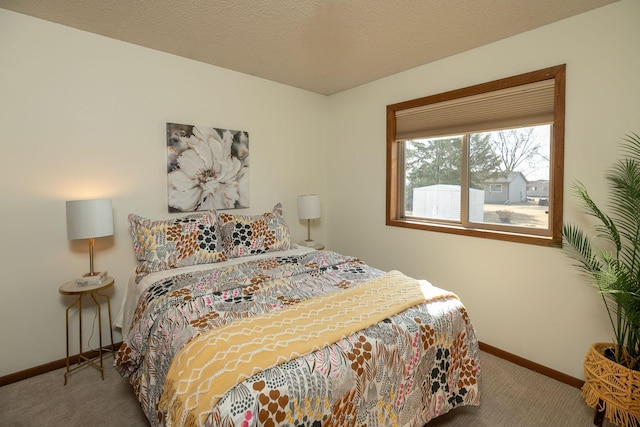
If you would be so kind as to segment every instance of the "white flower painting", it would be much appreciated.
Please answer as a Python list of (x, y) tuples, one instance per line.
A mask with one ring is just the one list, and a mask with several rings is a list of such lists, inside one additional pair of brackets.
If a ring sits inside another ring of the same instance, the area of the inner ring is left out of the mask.
[(247, 132), (172, 123), (166, 123), (167, 145), (168, 191), (168, 212), (186, 212), (243, 208), (249, 207), (249, 137)]

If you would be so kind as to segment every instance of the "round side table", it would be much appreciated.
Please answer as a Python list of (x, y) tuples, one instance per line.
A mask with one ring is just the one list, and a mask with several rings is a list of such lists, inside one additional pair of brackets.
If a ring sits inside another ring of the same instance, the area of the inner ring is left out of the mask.
[[(114, 285), (114, 278), (108, 276), (103, 284), (98, 284), (78, 285), (75, 280), (65, 283), (59, 287), (59, 293), (63, 295), (70, 295), (77, 296), (77, 299), (70, 305), (66, 308), (66, 371), (64, 375), (66, 386), (68, 375), (83, 366), (90, 365), (98, 369), (101, 373), (102, 380), (104, 380), (103, 355), (109, 352), (114, 353), (111, 312), (109, 295), (100, 293)], [(99, 340), (98, 356), (89, 357), (83, 353), (82, 330), (82, 298), (88, 294), (95, 303), (98, 318)], [(77, 365), (70, 369), (69, 340), (69, 311), (76, 305), (79, 321), (79, 353)], [(102, 345), (102, 324), (101, 305), (96, 297), (102, 297), (107, 301), (109, 328), (111, 343), (110, 349)]]

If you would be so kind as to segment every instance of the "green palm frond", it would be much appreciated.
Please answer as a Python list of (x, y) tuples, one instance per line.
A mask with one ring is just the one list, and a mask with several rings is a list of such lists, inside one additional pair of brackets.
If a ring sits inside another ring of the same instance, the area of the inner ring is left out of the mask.
[(591, 216), (593, 216), (600, 220), (601, 223), (593, 227), (597, 232), (597, 236), (610, 241), (615, 247), (617, 252), (621, 250), (621, 245), (620, 236), (613, 220), (599, 208), (593, 200), (592, 200), (585, 187), (581, 182), (576, 182), (572, 187), (582, 206), (584, 212)]
[(616, 213), (616, 217), (621, 236), (628, 242), (623, 247), (623, 252), (621, 255), (631, 267), (631, 270), (635, 272), (635, 276), (640, 280), (640, 266), (638, 262), (638, 251), (640, 239), (640, 167), (638, 163), (635, 159), (623, 159), (616, 164), (607, 176), (607, 178), (611, 184), (611, 207)]
[(640, 135), (634, 132), (627, 134), (623, 139), (624, 143), (621, 146), (622, 152), (627, 156), (625, 157), (636, 159), (640, 159)]
[(603, 299), (613, 329), (617, 347), (622, 350), (616, 354), (616, 360), (631, 368), (640, 370), (640, 136), (634, 133), (627, 136), (622, 147), (624, 157), (616, 162), (607, 173), (606, 178), (610, 186), (609, 208), (614, 213), (610, 216), (601, 210), (591, 198), (584, 185), (578, 182), (572, 186), (578, 200), (585, 213), (596, 218), (599, 222), (591, 229), (593, 235), (589, 235), (574, 224), (563, 224), (564, 251), (577, 262), (577, 267), (581, 270)]
[(593, 275), (594, 272), (598, 271), (600, 266), (597, 259), (594, 255), (592, 250), (590, 241), (583, 231), (573, 224), (563, 224), (563, 237), (565, 241), (569, 246), (566, 252), (575, 260), (579, 262), (578, 267), (582, 269), (589, 275)]

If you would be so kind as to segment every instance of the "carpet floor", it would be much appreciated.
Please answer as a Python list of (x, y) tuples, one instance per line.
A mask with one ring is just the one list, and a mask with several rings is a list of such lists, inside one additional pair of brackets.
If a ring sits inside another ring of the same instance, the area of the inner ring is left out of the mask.
[[(70, 374), (68, 384), (64, 387), (64, 368), (15, 383), (0, 387), (0, 426), (23, 427), (45, 426), (49, 427), (102, 426), (133, 427), (149, 425), (140, 408), (129, 383), (111, 367), (111, 357), (106, 359), (105, 380), (101, 381), (99, 372), (91, 367), (82, 368)], [(481, 387), (481, 405), (477, 407), (460, 407), (429, 422), (428, 427), (584, 427), (593, 426), (593, 410), (584, 403), (579, 390), (481, 351), (482, 378)], [(603, 426), (613, 426), (606, 419)]]

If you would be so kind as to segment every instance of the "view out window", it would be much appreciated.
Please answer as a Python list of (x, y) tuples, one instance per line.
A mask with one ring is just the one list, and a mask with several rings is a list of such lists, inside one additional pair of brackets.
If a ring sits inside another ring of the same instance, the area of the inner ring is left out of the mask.
[(551, 246), (561, 246), (562, 210), (565, 64), (550, 68), (453, 91), (387, 106), (387, 225), (406, 227)]

